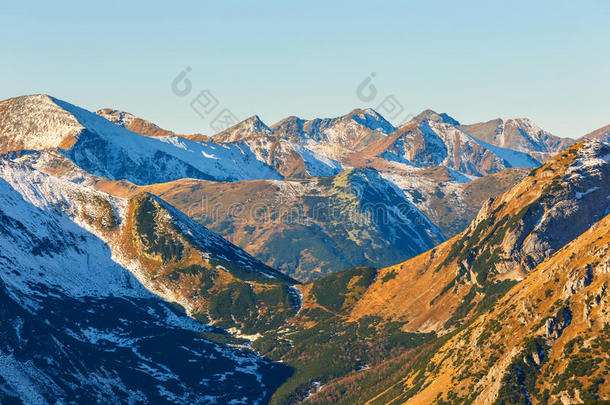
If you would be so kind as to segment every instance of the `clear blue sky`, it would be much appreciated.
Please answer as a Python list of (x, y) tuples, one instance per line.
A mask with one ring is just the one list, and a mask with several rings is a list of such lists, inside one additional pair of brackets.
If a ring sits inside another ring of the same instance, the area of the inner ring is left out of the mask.
[[(0, 44), (2, 49), (0, 99), (24, 94), (46, 93), (92, 110), (106, 106), (123, 109), (176, 131), (210, 133), (209, 120), (201, 118), (189, 108), (189, 101), (201, 90), (209, 88), (222, 106), (230, 109), (240, 120), (256, 113), (270, 125), (289, 114), (306, 118), (338, 116), (356, 107), (376, 107), (386, 95), (395, 95), (408, 113), (416, 114), (426, 108), (448, 113), (465, 124), (500, 117), (527, 117), (559, 136), (576, 137), (610, 123), (610, 2), (605, 0), (573, 1), (407, 1), (399, 2), (327, 1), (290, 2), (270, 1), (161, 2), (141, 1), (3, 1), (0, 6)], [(189, 96), (179, 97), (171, 92), (171, 82), (187, 65), (193, 69), (189, 74), (193, 89)], [(362, 102), (356, 95), (356, 87), (372, 72), (377, 73), (372, 82), (379, 93), (372, 102)]]

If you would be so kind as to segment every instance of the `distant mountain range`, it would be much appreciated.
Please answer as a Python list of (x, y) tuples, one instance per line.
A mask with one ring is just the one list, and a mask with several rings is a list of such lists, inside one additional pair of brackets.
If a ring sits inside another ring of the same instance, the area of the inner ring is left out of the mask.
[(137, 134), (83, 109), (45, 95), (37, 95), (6, 100), (0, 103), (0, 109), (3, 113), (0, 124), (1, 141), (0, 152), (59, 150), (75, 164), (92, 174), (113, 179), (124, 179), (136, 184), (148, 184), (176, 180), (182, 178), (198, 178), (210, 180), (227, 181), (257, 178), (282, 178), (275, 170), (258, 160), (250, 150), (239, 145), (223, 145), (196, 142), (180, 137), (150, 137)]
[[(275, 167), (286, 178), (334, 174), (344, 168), (371, 166), (381, 171), (408, 170), (419, 168), (428, 168), (441, 165), (456, 171), (457, 176), (462, 175), (478, 177), (512, 167), (529, 167), (538, 165), (555, 153), (572, 144), (575, 140), (557, 137), (540, 128), (527, 119), (497, 120), (465, 126), (446, 114), (440, 114), (428, 109), (400, 128), (395, 128), (377, 112), (371, 109), (357, 109), (341, 117), (307, 120), (292, 116), (268, 127), (258, 116), (251, 117), (226, 130), (205, 139), (224, 144), (247, 143), (260, 159)], [(147, 125), (131, 123), (137, 120), (120, 118), (131, 114), (105, 109), (97, 113), (116, 123), (146, 136), (156, 136), (165, 132), (151, 123)], [(290, 161), (290, 167), (286, 167), (286, 161)]]
[(0, 403), (120, 402), (161, 403), (572, 403), (610, 399), (606, 382), (609, 299), (610, 131), (607, 126), (576, 140), (555, 137), (526, 119), (499, 119), (465, 126), (447, 114), (426, 110), (398, 129), (372, 109), (357, 109), (341, 117), (307, 120), (292, 116), (270, 126), (255, 115), (216, 135), (178, 134), (115, 108), (94, 113), (44, 94), (0, 100), (0, 318), (5, 326), (0, 334)]

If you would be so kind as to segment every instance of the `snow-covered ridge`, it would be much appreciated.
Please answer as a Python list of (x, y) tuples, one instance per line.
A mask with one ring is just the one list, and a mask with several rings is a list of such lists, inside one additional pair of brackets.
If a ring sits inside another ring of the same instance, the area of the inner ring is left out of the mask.
[(35, 95), (6, 100), (0, 105), (0, 151), (60, 149), (76, 164), (90, 173), (114, 179), (125, 179), (135, 184), (146, 184), (170, 181), (188, 177), (226, 181), (257, 179), (278, 179), (282, 177), (271, 167), (257, 158), (247, 145), (228, 145), (206, 142), (196, 142), (176, 136), (150, 138), (130, 131), (98, 115), (66, 102), (44, 95)]
[(21, 149), (37, 150), (52, 149), (59, 147), (64, 143), (68, 143), (85, 128), (73, 115), (58, 106), (49, 96), (42, 94), (29, 96), (19, 97), (5, 100), (0, 102), (0, 152)]
[(379, 131), (386, 135), (388, 135), (397, 129), (390, 123), (380, 114), (376, 111), (370, 108), (362, 110), (355, 110), (353, 113), (353, 120), (362, 125), (370, 129)]
[[(57, 104), (74, 115), (81, 124), (98, 137), (95, 141), (105, 145), (106, 155), (90, 157), (96, 153), (89, 148), (81, 153), (78, 142), (68, 155), (79, 164), (79, 162), (93, 164), (98, 174), (117, 179), (116, 167), (109, 167), (112, 163), (124, 165), (126, 159), (137, 165), (148, 164), (148, 171), (153, 168), (158, 170), (150, 172), (151, 181), (147, 181), (145, 174), (135, 173), (129, 180), (136, 184), (169, 181), (187, 177), (196, 177), (221, 180), (272, 179), (281, 178), (272, 168), (260, 161), (256, 157), (248, 148), (235, 145), (222, 145), (204, 142), (196, 142), (176, 136), (153, 138), (143, 136), (127, 130), (95, 114), (65, 102), (54, 99)], [(87, 142), (82, 142), (87, 146), (94, 146)], [(154, 165), (161, 160), (163, 165)]]
[(610, 143), (602, 142), (595, 140), (585, 140), (580, 148), (579, 147), (577, 157), (570, 167), (566, 171), (566, 178), (577, 177), (589, 177), (593, 174), (595, 174), (607, 166), (610, 161)]
[(467, 136), (474, 141), (500, 158), (506, 163), (506, 167), (520, 168), (521, 167), (536, 167), (540, 165), (539, 162), (526, 153), (496, 146), (480, 140), (462, 131)]
[(330, 118), (306, 120), (296, 117), (289, 117), (275, 124), (271, 128), (276, 136), (301, 144), (334, 144), (345, 147), (351, 147), (355, 145), (361, 140), (374, 134), (377, 138), (387, 135), (396, 129), (377, 112), (370, 109), (356, 109), (346, 115), (334, 118)]
[(103, 209), (113, 210), (107, 214), (119, 220), (124, 213), (125, 201), (71, 182), (51, 177), (17, 164), (0, 160), (0, 215), (2, 219), (0, 229), (0, 243), (2, 254), (0, 261), (4, 268), (12, 270), (2, 274), (2, 278), (9, 288), (19, 291), (29, 291), (39, 284), (51, 286), (71, 296), (107, 296), (111, 295), (145, 297), (154, 296), (138, 283), (133, 276), (114, 261), (106, 238), (103, 233), (82, 219), (86, 217), (95, 220), (104, 213)]
[(215, 135), (212, 137), (215, 141), (227, 143), (241, 141), (246, 139), (254, 135), (259, 135), (266, 136), (270, 135), (274, 132), (262, 121), (258, 115), (254, 115)]
[[(8, 268), (20, 267), (18, 277), (11, 277), (6, 283), (18, 285), (18, 290), (27, 290), (29, 284), (43, 282), (74, 296), (119, 295), (153, 297), (142, 285), (160, 294), (148, 282), (139, 269), (138, 261), (128, 260), (123, 256), (119, 238), (120, 227), (124, 224), (127, 208), (127, 201), (70, 181), (53, 177), (14, 162), (0, 160), (0, 245), (3, 253), (0, 262), (4, 261)], [(177, 226), (183, 234), (191, 238), (202, 255), (229, 262), (243, 269), (264, 275), (269, 278), (284, 277), (282, 274), (264, 265), (246, 253), (161, 200), (150, 196), (162, 206), (168, 215), (167, 219)], [(33, 253), (22, 259), (24, 251)]]
[(513, 148), (522, 152), (558, 152), (557, 146), (552, 144), (555, 137), (535, 124), (529, 118), (517, 118), (511, 119), (502, 120), (502, 129), (504, 129), (511, 126), (522, 135), (517, 144)]
[(131, 124), (136, 117), (132, 114), (127, 112), (109, 108), (105, 108), (94, 112), (98, 115), (110, 121), (122, 126), (127, 127)]
[(377, 151), (375, 156), (368, 155), (369, 147), (383, 145), (388, 136), (397, 130), (374, 109), (357, 109), (341, 117), (307, 120), (291, 116), (270, 127), (255, 115), (214, 136), (214, 140), (197, 142), (178, 136), (146, 137), (121, 127), (138, 118), (118, 110), (104, 109), (97, 115), (68, 103), (43, 95), (21, 97), (1, 102), (5, 107), (0, 114), (8, 136), (1, 134), (4, 149), (48, 149), (61, 148), (74, 163), (92, 174), (113, 179), (124, 179), (136, 184), (151, 184), (187, 178), (221, 181), (306, 177), (336, 174), (348, 167), (368, 165), (372, 158), (382, 162), (374, 167), (392, 171), (400, 165), (423, 168), (439, 165), (449, 168), (463, 181), (472, 176), (481, 176), (510, 167), (536, 166), (550, 156), (548, 150), (558, 147), (562, 140), (544, 131), (527, 119), (518, 118), (464, 126), (448, 115), (426, 110), (414, 119), (422, 136), (402, 137), (383, 151)]
[(517, 167), (536, 167), (540, 164), (528, 154), (495, 146), (474, 137), (454, 125), (447, 123), (444, 119), (434, 112), (423, 112), (419, 121), (415, 120), (416, 126), (412, 123), (402, 128), (393, 136), (395, 140), (389, 145), (383, 145), (384, 149), (378, 156), (388, 160), (421, 168), (427, 168), (441, 165), (450, 170), (455, 178), (462, 182), (470, 179), (501, 171), (506, 168)]
[(560, 138), (544, 130), (527, 118), (516, 118), (506, 119), (498, 118), (490, 121), (460, 126), (461, 129), (470, 135), (480, 140), (496, 146), (529, 154), (535, 159), (542, 163), (553, 155), (574, 142), (574, 140), (567, 138)]
[(342, 171), (344, 167), (341, 163), (328, 157), (318, 153), (311, 149), (297, 144), (291, 144), (294, 149), (300, 154), (305, 164), (310, 175), (315, 177), (324, 176), (328, 176), (336, 174)]

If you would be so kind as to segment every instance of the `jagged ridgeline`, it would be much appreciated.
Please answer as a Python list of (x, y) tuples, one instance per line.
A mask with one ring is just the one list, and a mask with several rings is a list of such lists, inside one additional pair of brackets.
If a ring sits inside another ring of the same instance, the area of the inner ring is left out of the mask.
[(194, 178), (221, 181), (229, 181), (254, 178), (281, 179), (280, 175), (266, 163), (258, 160), (250, 149), (233, 145), (222, 147), (215, 143), (196, 142), (186, 138), (174, 136), (154, 137), (142, 136), (93, 113), (61, 100), (45, 95), (36, 95), (13, 98), (0, 102), (0, 153), (15, 152), (58, 150), (73, 163), (88, 173), (112, 179), (124, 179), (134, 184), (150, 184), (186, 178)]
[[(373, 109), (358, 109), (338, 118), (305, 120), (292, 116), (269, 127), (255, 115), (212, 137), (201, 135), (178, 135), (128, 113), (111, 109), (99, 110), (96, 114), (44, 94), (14, 98), (0, 102), (0, 152), (29, 155), (30, 163), (42, 171), (99, 187), (102, 182), (108, 191), (115, 192), (108, 184), (110, 179), (151, 188), (143, 190), (159, 195), (181, 210), (197, 216), (200, 221), (267, 264), (304, 281), (353, 266), (385, 266), (402, 261), (431, 248), (445, 238), (462, 230), (486, 198), (509, 187), (520, 178), (519, 171), (504, 177), (507, 181), (501, 187), (470, 193), (469, 180), (510, 168), (538, 165), (539, 161), (527, 153), (539, 151), (550, 152), (563, 144), (528, 121), (510, 120), (505, 124), (512, 128), (510, 145), (502, 145), (502, 139), (479, 140), (467, 133), (448, 115), (426, 111), (401, 128), (395, 128)], [(303, 210), (302, 223), (269, 220), (240, 226), (244, 219), (222, 210), (212, 218), (200, 209), (193, 209), (193, 203), (201, 201), (204, 194), (223, 207), (241, 206), (245, 213), (262, 204), (283, 204), (286, 211)], [(386, 206), (384, 224), (377, 220), (358, 222), (329, 215), (328, 211), (361, 214), (364, 206), (375, 209)], [(349, 167), (363, 168), (370, 173), (347, 176), (342, 172)], [(350, 184), (362, 177), (361, 195), (355, 195)], [(439, 177), (439, 171), (444, 171), (442, 184), (432, 185)], [(243, 181), (258, 180), (259, 190)], [(314, 176), (336, 176), (331, 182)], [(518, 138), (518, 133), (527, 134), (528, 143)], [(187, 196), (177, 192), (193, 186)], [(286, 249), (286, 241), (292, 241), (295, 249)], [(356, 198), (355, 208), (349, 206), (351, 197)], [(416, 172), (422, 168), (431, 169), (423, 173)], [(404, 218), (398, 222), (395, 213)]]

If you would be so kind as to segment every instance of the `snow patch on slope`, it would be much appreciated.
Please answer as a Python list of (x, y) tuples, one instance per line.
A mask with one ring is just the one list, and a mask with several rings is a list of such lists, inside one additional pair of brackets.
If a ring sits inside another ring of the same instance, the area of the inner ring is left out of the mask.
[(304, 161), (308, 172), (312, 177), (327, 176), (334, 175), (345, 169), (341, 163), (326, 156), (320, 154), (306, 147), (295, 144), (292, 144), (296, 151), (300, 154)]
[(354, 114), (352, 119), (356, 122), (370, 129), (378, 131), (386, 135), (388, 135), (397, 129), (378, 113), (374, 109), (367, 108), (356, 114)]
[(483, 147), (489, 150), (505, 161), (508, 167), (518, 168), (525, 167), (536, 167), (541, 166), (539, 162), (526, 153), (509, 149), (507, 149), (492, 145), (471, 136), (465, 132), (460, 131), (469, 138)]
[(80, 220), (78, 215), (87, 211), (86, 204), (95, 199), (107, 200), (120, 217), (125, 208), (124, 201), (90, 189), (31, 170), (10, 162), (0, 161), (0, 253), (0, 263), (9, 270), (1, 276), (9, 287), (21, 291), (37, 292), (32, 286), (42, 283), (75, 296), (105, 296), (112, 295), (146, 297), (152, 296), (134, 278), (112, 259), (112, 252), (101, 235), (95, 235), (92, 227)]

